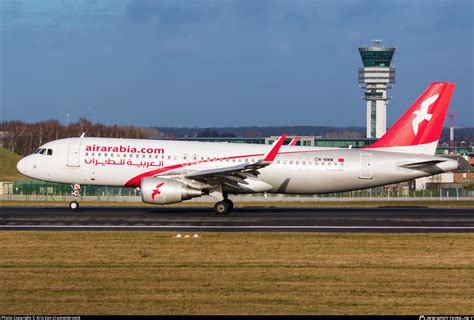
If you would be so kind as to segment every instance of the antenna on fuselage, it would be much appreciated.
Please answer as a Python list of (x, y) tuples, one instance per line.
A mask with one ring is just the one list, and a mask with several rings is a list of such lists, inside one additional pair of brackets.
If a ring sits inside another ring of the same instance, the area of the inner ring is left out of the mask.
[(85, 132), (83, 132), (80, 136), (80, 138), (84, 138), (85, 136)]

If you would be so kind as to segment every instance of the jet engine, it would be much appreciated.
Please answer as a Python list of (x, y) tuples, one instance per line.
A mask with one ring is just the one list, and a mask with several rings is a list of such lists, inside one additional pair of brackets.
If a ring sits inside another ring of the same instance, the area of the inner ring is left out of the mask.
[(157, 204), (167, 204), (176, 203), (196, 197), (202, 196), (202, 191), (198, 189), (189, 186), (179, 181), (171, 179), (167, 179), (152, 177), (148, 177), (141, 180), (141, 193), (142, 201), (146, 203)]

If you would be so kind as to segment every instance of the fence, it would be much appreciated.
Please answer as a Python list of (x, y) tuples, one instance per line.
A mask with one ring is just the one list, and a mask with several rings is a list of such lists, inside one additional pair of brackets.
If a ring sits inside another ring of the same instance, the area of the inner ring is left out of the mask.
[[(39, 195), (70, 196), (72, 190), (70, 185), (65, 184), (41, 182), (42, 181), (14, 181), (9, 189), (4, 187), (4, 190), (8, 190), (8, 192), (2, 194), (15, 195)], [(97, 186), (83, 185), (81, 188), (81, 195), (86, 196), (136, 196), (140, 195), (139, 191), (133, 188)]]
[[(474, 190), (460, 187), (450, 187), (416, 191), (409, 188), (405, 184), (394, 188), (380, 187), (355, 191), (332, 193), (328, 194), (308, 195), (257, 194), (233, 196), (232, 198), (238, 197), (250, 201), (263, 201), (267, 199), (273, 201), (336, 201), (355, 200), (359, 201), (374, 200), (408, 200), (425, 199), (430, 200), (453, 199), (469, 199), (474, 200)], [(16, 181), (14, 182), (0, 182), (0, 200), (16, 200), (20, 201), (37, 200), (50, 200), (55, 201), (72, 199), (70, 185), (37, 181)], [(83, 200), (100, 201), (118, 201), (131, 202), (140, 201), (140, 190), (133, 188), (82, 185), (81, 194)], [(212, 201), (205, 197), (194, 199), (194, 201)]]

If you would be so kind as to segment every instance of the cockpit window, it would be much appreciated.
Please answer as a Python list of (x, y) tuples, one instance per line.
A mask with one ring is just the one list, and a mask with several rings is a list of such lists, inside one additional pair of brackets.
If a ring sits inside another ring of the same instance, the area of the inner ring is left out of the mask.
[(35, 154), (47, 155), (49, 156), (53, 155), (53, 151), (52, 149), (41, 148), (37, 149), (34, 153)]

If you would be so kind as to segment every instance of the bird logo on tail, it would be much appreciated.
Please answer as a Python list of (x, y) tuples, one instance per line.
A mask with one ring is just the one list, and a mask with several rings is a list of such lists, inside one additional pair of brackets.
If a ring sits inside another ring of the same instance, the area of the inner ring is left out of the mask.
[(432, 117), (432, 114), (429, 114), (428, 111), (429, 106), (435, 102), (438, 98), (440, 94), (436, 94), (425, 100), (421, 103), (421, 105), (420, 110), (416, 110), (412, 113), (416, 115), (416, 116), (412, 121), (413, 131), (415, 136), (417, 135), (420, 123), (425, 120), (429, 122)]

